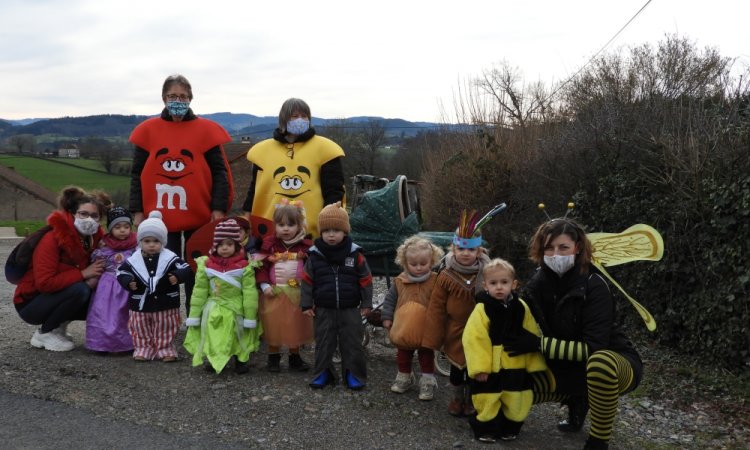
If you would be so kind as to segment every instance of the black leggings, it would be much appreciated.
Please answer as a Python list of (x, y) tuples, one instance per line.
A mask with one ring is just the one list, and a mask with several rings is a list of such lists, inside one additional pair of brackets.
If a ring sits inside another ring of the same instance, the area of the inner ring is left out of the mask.
[(18, 311), (20, 317), (26, 322), (33, 325), (41, 325), (41, 333), (47, 333), (57, 328), (64, 322), (75, 320), (86, 320), (87, 312), (91, 294), (91, 290), (85, 282), (77, 282), (58, 292), (39, 294)]
[[(593, 353), (587, 360), (586, 375), (591, 421), (590, 435), (599, 439), (607, 441), (610, 439), (618, 405), (618, 400), (621, 395), (634, 389), (640, 381), (635, 379), (633, 368), (628, 360), (618, 353), (610, 350), (601, 350)], [(532, 373), (533, 384), (534, 404), (554, 401), (561, 402), (568, 399), (569, 395), (557, 393), (551, 390), (555, 380), (548, 378), (552, 375), (547, 372)]]
[(467, 368), (462, 369), (452, 364), (451, 363), (449, 379), (451, 385), (456, 386), (461, 386), (467, 384), (468, 378)]
[[(188, 230), (184, 231), (168, 232), (166, 248), (172, 251), (187, 262), (188, 260), (186, 253), (186, 244), (192, 235), (197, 230)], [(189, 315), (190, 309), (190, 300), (195, 282), (195, 276), (192, 270), (184, 284), (186, 316)]]

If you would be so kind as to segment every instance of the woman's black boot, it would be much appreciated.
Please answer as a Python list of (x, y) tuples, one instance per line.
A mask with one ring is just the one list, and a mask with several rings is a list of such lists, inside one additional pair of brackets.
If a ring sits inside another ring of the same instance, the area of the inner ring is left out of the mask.
[(565, 432), (576, 432), (582, 429), (588, 410), (588, 399), (584, 396), (573, 396), (564, 402), (568, 407), (568, 418), (558, 423), (558, 430)]

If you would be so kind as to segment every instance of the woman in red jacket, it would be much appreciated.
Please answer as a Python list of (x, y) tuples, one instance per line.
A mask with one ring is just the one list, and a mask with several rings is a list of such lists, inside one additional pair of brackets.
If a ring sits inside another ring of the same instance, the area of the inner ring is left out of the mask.
[(19, 315), (25, 322), (39, 326), (31, 340), (31, 346), (52, 351), (71, 351), (75, 346), (66, 333), (67, 324), (73, 320), (85, 320), (92, 290), (104, 269), (104, 260), (90, 262), (91, 253), (97, 246), (103, 234), (99, 221), (110, 201), (105, 193), (93, 195), (85, 193), (81, 188), (72, 186), (64, 189), (58, 199), (59, 209), (52, 212), (46, 220), (51, 230), (44, 235), (34, 250), (31, 264), (19, 282), (14, 295), (14, 304)]

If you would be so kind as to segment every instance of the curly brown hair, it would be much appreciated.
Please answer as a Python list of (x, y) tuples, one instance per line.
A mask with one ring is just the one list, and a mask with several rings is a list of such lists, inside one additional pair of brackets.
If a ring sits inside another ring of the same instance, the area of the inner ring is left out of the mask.
[(112, 205), (111, 197), (103, 191), (97, 190), (90, 193), (85, 192), (83, 189), (77, 186), (66, 186), (60, 193), (58, 197), (58, 206), (61, 210), (69, 212), (71, 214), (75, 215), (78, 210), (80, 205), (91, 203), (96, 205), (100, 217), (105, 217), (107, 211)]

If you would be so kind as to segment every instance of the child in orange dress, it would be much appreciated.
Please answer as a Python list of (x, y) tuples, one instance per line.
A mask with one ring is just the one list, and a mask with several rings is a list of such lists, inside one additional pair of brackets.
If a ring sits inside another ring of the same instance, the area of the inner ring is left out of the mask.
[(260, 252), (263, 265), (256, 275), (256, 281), (262, 292), (259, 314), (264, 331), (263, 339), (268, 344), (268, 356), (267, 371), (272, 372), (280, 372), (281, 347), (289, 348), (289, 369), (303, 372), (310, 369), (309, 364), (302, 359), (299, 353), (300, 345), (313, 343), (313, 321), (311, 317), (303, 315), (300, 306), (300, 282), (307, 253), (312, 244), (312, 240), (306, 238), (304, 211), (300, 202), (288, 202), (277, 206), (273, 217), (275, 233), (266, 237), (263, 241)]

